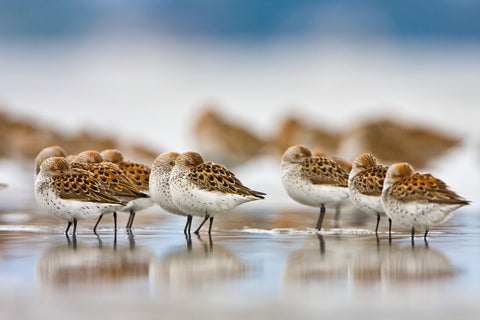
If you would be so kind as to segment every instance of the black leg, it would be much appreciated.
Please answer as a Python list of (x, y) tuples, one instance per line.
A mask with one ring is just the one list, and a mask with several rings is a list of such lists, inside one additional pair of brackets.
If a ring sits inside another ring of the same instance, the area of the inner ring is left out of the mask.
[(187, 215), (187, 220), (184, 230), (184, 234), (186, 235), (190, 234), (191, 223), (192, 221), (192, 217), (191, 215)]
[(391, 234), (392, 224), (392, 220), (389, 216), (388, 220), (389, 222), (389, 241), (391, 244)]
[(411, 234), (411, 243), (413, 247), (414, 245), (414, 237), (415, 231), (414, 227), (412, 227)]
[(68, 221), (67, 227), (65, 231), (65, 233), (67, 236), (68, 238), (68, 232), (72, 224), (72, 222), (70, 221)]
[(214, 216), (210, 217), (209, 229), (208, 232), (209, 236), (211, 236), (211, 233), (213, 222), (214, 217), (212, 217)]
[(73, 227), (74, 225), (73, 233), (73, 237), (76, 237), (77, 219), (75, 217), (73, 220)]
[(377, 213), (377, 221), (375, 230), (375, 234), (379, 233), (378, 232), (378, 229), (381, 217), (379, 213)]
[(129, 219), (127, 223), (127, 229), (131, 229), (132, 227), (135, 216), (135, 212), (132, 208), (130, 211), (130, 215)]
[(114, 232), (116, 235), (117, 229), (117, 213), (115, 212), (113, 212), (114, 222)]
[(338, 228), (339, 226), (340, 212), (340, 208), (341, 204), (339, 203), (337, 203), (335, 207), (334, 224), (334, 226)]
[(206, 214), (203, 221), (202, 222), (199, 226), (194, 232), (196, 234), (198, 234), (203, 225), (204, 225), (209, 218), (209, 216), (210, 215)]
[(320, 214), (319, 218), (317, 222), (316, 229), (320, 231), (321, 229), (321, 228), (325, 213), (325, 208), (324, 204), (321, 204), (320, 210)]
[(127, 231), (129, 228), (130, 223), (132, 216), (131, 218), (131, 214), (130, 213), (126, 226)]
[(427, 236), (429, 229), (427, 228), (424, 235), (424, 240), (426, 244), (427, 242)]
[(97, 227), (102, 219), (103, 215), (103, 212), (99, 217), (93, 229), (94, 234), (98, 234), (97, 233), (96, 231)]

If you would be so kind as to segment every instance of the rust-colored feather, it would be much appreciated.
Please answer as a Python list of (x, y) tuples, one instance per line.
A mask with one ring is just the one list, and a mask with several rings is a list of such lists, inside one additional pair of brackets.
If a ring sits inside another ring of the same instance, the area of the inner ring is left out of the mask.
[(111, 191), (104, 185), (97, 180), (93, 174), (87, 171), (79, 169), (75, 169), (68, 172), (57, 175), (52, 178), (59, 197), (66, 200), (74, 200), (88, 202), (109, 203), (114, 204), (125, 205), (125, 203), (115, 197)]
[(325, 157), (310, 157), (312, 158), (307, 158), (302, 161), (302, 170), (304, 174), (308, 177), (313, 184), (328, 184), (339, 187), (348, 187), (348, 175), (347, 171), (343, 168), (335, 161)]
[(470, 202), (464, 199), (451, 190), (449, 190), (447, 185), (442, 181), (428, 174), (415, 173), (414, 175), (403, 177), (392, 185), (391, 192), (392, 197), (403, 202), (410, 202), (415, 201), (435, 203), (446, 204), (457, 204), (466, 205)]
[(386, 173), (388, 170), (388, 166), (378, 165), (373, 167), (372, 167), (358, 173), (353, 180), (354, 188), (364, 195), (375, 196), (381, 196)]
[(149, 178), (151, 170), (148, 166), (141, 164), (128, 161), (124, 161), (120, 163), (119, 162), (118, 166), (127, 177), (133, 185), (142, 191), (149, 191)]
[(238, 194), (246, 196), (253, 196), (262, 199), (264, 198), (265, 193), (252, 190), (245, 186), (237, 179), (233, 173), (228, 170), (223, 166), (210, 162), (206, 162), (194, 167), (189, 175), (190, 180), (202, 189), (209, 191), (219, 191), (223, 193), (229, 193)]
[(107, 162), (102, 162), (100, 163), (85, 164), (83, 163), (72, 163), (72, 168), (80, 169), (89, 171), (95, 175), (99, 182), (105, 185), (112, 192), (114, 196), (126, 201), (148, 196), (135, 187), (123, 173), (121, 169), (115, 164)]

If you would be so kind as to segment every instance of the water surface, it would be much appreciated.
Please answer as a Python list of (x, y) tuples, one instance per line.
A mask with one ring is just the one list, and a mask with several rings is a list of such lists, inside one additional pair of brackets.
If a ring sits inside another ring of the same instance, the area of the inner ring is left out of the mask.
[[(372, 232), (375, 220), (353, 211), (344, 213), (340, 228), (335, 228), (330, 216), (325, 221), (325, 231), (318, 233), (308, 225), (314, 225), (316, 212), (307, 210), (295, 212), (268, 212), (240, 211), (216, 219), (211, 240), (206, 233), (188, 239), (182, 234), (184, 219), (163, 213), (160, 209), (152, 209), (136, 219), (132, 234), (121, 228), (115, 237), (109, 218), (103, 222), (98, 237), (91, 232), (92, 222), (81, 222), (77, 238), (63, 236), (64, 224), (36, 212), (24, 212), (23, 223), (3, 223), (0, 227), (0, 269), (2, 318), (75, 318), (102, 317), (106, 315), (124, 315), (142, 319), (155, 316), (183, 318), (264, 318), (317, 318), (321, 315), (344, 318), (388, 316), (398, 318), (413, 314), (446, 318), (453, 315), (474, 318), (480, 309), (478, 302), (480, 283), (480, 237), (477, 232), (480, 226), (480, 215), (473, 209), (462, 210), (446, 224), (431, 231), (427, 245), (419, 234), (413, 247), (407, 232), (395, 230), (390, 244), (384, 223), (378, 238)], [(127, 218), (125, 214), (119, 218), (122, 227)], [(292, 217), (298, 217), (298, 228)]]

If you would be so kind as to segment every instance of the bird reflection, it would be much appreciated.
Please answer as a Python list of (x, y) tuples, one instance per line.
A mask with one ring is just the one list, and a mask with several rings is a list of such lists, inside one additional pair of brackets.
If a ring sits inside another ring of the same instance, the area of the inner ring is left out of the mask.
[(241, 261), (229, 251), (218, 245), (214, 244), (210, 237), (206, 240), (199, 237), (193, 239), (187, 238), (187, 243), (186, 247), (176, 248), (157, 260), (151, 262), (150, 269), (150, 279), (156, 284), (161, 284), (173, 287), (200, 287), (207, 284), (239, 278), (249, 270), (248, 266)]
[(56, 287), (60, 288), (71, 287), (73, 288), (82, 287), (112, 286), (123, 281), (139, 280), (146, 279), (150, 262), (153, 258), (153, 254), (146, 250), (135, 247), (134, 237), (129, 237), (128, 245), (117, 245), (115, 241), (113, 246), (106, 246), (99, 237), (97, 243), (93, 244), (89, 244), (81, 242), (77, 244), (75, 238), (65, 244), (52, 247), (46, 250), (37, 262), (35, 275), (37, 283), (42, 287)]
[(416, 280), (425, 280), (436, 279), (453, 276), (455, 273), (455, 268), (448, 259), (448, 258), (439, 252), (427, 246), (420, 246), (413, 248), (409, 247), (397, 248), (394, 250), (389, 251), (384, 254), (384, 260), (381, 267), (382, 273), (386, 278), (393, 281)]
[(319, 281), (330, 282), (346, 281), (351, 284), (359, 284), (402, 281), (412, 281), (436, 279), (454, 276), (455, 268), (448, 259), (442, 253), (427, 246), (420, 247), (403, 247), (399, 245), (388, 245), (388, 243), (379, 243), (378, 239), (373, 237), (364, 238), (336, 235), (334, 236), (320, 236), (306, 240), (302, 248), (292, 254), (289, 258), (284, 274), (284, 278), (287, 283), (305, 284), (315, 280)]

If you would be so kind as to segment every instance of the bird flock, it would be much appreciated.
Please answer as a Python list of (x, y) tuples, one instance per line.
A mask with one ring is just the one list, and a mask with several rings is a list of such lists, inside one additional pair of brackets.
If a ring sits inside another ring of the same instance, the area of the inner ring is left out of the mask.
[[(112, 214), (114, 218), (114, 231), (117, 231), (117, 212), (130, 213), (126, 228), (131, 231), (136, 213), (155, 204), (170, 213), (186, 217), (184, 234), (190, 237), (193, 217), (199, 217), (203, 220), (193, 233), (198, 234), (205, 223), (209, 221), (208, 235), (211, 236), (214, 217), (219, 214), (228, 212), (235, 207), (247, 202), (264, 199), (267, 194), (246, 187), (236, 176), (223, 165), (204, 160), (200, 154), (195, 152), (176, 153), (168, 152), (159, 155), (150, 166), (125, 160), (120, 151), (111, 149), (100, 152), (89, 150), (70, 156), (60, 146), (51, 146), (40, 151), (35, 160), (35, 197), (41, 208), (51, 216), (67, 222), (66, 236), (72, 224), (75, 237), (78, 220), (97, 219), (93, 229), (94, 234), (104, 214)], [(292, 199), (302, 204), (321, 209), (315, 229), (321, 230), (327, 206), (334, 206), (337, 210), (335, 219), (338, 223), (340, 204), (348, 199), (362, 211), (378, 218), (374, 234), (378, 234), (379, 223), (382, 217), (388, 218), (390, 237), (392, 224), (411, 230), (412, 242), (416, 230), (424, 232), (425, 241), (430, 227), (445, 222), (457, 209), (470, 203), (451, 190), (444, 182), (428, 174), (415, 172), (409, 163), (395, 163), (388, 167), (378, 163), (374, 155), (366, 153), (358, 156), (352, 164), (309, 149), (302, 145), (294, 145), (285, 150), (280, 162), (281, 178), (284, 189)]]

